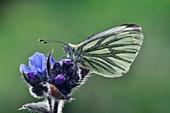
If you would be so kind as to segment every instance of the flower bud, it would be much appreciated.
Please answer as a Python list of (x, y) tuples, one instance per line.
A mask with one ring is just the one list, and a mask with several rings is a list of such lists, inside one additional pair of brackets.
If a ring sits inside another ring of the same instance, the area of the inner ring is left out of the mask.
[(61, 74), (59, 74), (59, 76), (58, 74), (56, 78), (55, 76), (55, 83), (60, 86), (64, 84), (65, 80), (65, 77)]

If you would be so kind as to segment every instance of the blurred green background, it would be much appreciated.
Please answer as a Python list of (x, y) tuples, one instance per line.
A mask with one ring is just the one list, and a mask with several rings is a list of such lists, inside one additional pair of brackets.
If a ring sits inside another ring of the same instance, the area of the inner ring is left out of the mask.
[(75, 90), (73, 96), (76, 100), (66, 104), (64, 108), (64, 113), (170, 113), (170, 60), (167, 58), (170, 58), (170, 0), (127, 0), (125, 1), (117, 0), (58, 0), (54, 1), (50, 0), (49, 1), (45, 0), (5, 0), (0, 2), (0, 113), (28, 113), (25, 111), (18, 111), (22, 104), (38, 100), (33, 98), (28, 92), (28, 88), (20, 77), (19, 69), (19, 65), (23, 63), (27, 64), (29, 55), (30, 56), (37, 51), (47, 53), (54, 47), (55, 53), (54, 51), (53, 58), (58, 59), (64, 55), (61, 44), (51, 44), (43, 45), (37, 42), (38, 38), (60, 40), (65, 42), (78, 43), (87, 37), (105, 29), (125, 23), (135, 23), (142, 26), (145, 39), (139, 55), (133, 64), (129, 72), (121, 78), (110, 79), (95, 75), (90, 76), (87, 82), (77, 90)]

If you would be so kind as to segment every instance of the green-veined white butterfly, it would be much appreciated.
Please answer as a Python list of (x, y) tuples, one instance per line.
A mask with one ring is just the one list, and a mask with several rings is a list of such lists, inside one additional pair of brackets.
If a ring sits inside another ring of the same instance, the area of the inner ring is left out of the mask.
[[(105, 77), (119, 77), (128, 72), (129, 68), (139, 52), (141, 46), (143, 41), (143, 36), (141, 27), (135, 24), (124, 24), (117, 27), (112, 28), (96, 34), (89, 37), (87, 39), (76, 45), (70, 44), (72, 43), (66, 44), (64, 44), (64, 49), (67, 54), (68, 52), (68, 57), (70, 58), (76, 63), (80, 66), (82, 66), (90, 69), (92, 74), (93, 73), (104, 76)], [(46, 43), (45, 42), (44, 40), (39, 40), (42, 42)]]

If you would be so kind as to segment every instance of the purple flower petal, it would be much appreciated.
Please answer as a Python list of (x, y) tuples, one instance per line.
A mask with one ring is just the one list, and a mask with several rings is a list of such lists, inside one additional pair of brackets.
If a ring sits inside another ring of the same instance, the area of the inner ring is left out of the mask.
[(56, 84), (58, 85), (62, 85), (65, 81), (65, 77), (61, 74), (57, 75), (57, 77), (55, 79)]
[(34, 54), (34, 55), (30, 57), (29, 58), (29, 65), (31, 69), (31, 70), (35, 70), (39, 72), (43, 72), (46, 68), (45, 64), (46, 60), (46, 58), (44, 54), (37, 52), (35, 53)]
[(24, 64), (21, 64), (19, 69), (21, 73), (23, 73), (27, 74), (32, 72), (32, 71), (29, 67)]

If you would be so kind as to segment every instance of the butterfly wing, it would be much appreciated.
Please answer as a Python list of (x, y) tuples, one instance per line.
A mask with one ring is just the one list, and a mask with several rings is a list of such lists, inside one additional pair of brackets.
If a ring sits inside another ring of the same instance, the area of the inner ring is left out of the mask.
[(136, 57), (139, 51), (143, 41), (143, 36), (142, 31), (140, 26), (133, 24), (125, 24), (120, 26), (112, 28), (94, 35), (88, 38), (84, 41), (79, 44), (78, 45), (78, 51), (80, 51), (80, 56), (83, 62), (80, 64), (82, 65), (92, 70), (90, 72), (107, 77), (119, 77), (126, 73), (129, 69), (132, 63)]

